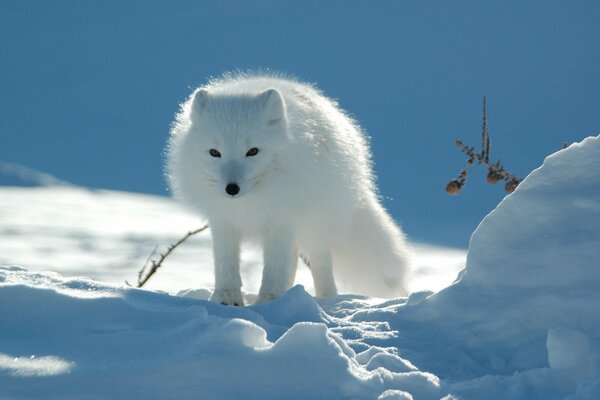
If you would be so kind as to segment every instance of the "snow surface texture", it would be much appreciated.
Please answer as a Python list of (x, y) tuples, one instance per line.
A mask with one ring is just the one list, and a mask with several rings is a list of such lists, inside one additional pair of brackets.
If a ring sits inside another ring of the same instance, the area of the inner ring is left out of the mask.
[[(541, 399), (598, 400), (600, 396), (600, 138), (589, 138), (547, 158), (542, 167), (535, 171), (482, 222), (472, 237), (465, 271), (459, 281), (435, 294), (427, 291), (414, 292), (407, 298), (384, 301), (349, 295), (315, 300), (298, 285), (279, 299), (261, 306), (226, 307), (195, 299), (98, 283), (87, 278), (66, 279), (55, 273), (28, 271), (19, 267), (0, 268), (0, 399), (128, 398), (229, 399)], [(186, 293), (205, 298), (203, 291)]]

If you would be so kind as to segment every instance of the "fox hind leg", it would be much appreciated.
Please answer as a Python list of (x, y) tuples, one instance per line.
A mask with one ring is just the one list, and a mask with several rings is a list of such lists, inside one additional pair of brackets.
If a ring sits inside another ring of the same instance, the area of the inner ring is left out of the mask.
[(316, 297), (328, 297), (337, 295), (337, 289), (333, 272), (333, 265), (331, 252), (328, 250), (319, 250), (310, 252), (308, 258), (306, 255), (302, 255), (302, 259), (310, 268), (314, 283)]

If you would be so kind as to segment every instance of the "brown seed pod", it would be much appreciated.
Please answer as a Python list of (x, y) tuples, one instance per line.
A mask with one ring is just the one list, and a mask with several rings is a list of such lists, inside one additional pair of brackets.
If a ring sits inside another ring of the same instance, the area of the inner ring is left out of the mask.
[(460, 192), (462, 185), (458, 180), (454, 179), (447, 184), (446, 188), (446, 192), (451, 195), (456, 195)]
[(510, 193), (514, 192), (518, 185), (519, 185), (520, 181), (516, 180), (510, 180), (505, 184), (505, 188), (506, 192)]

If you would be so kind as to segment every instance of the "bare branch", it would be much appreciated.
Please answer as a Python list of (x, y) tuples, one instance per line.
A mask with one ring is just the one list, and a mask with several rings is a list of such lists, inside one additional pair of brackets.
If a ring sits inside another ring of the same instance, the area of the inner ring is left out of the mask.
[(147, 266), (150, 261), (151, 263), (152, 258), (156, 253), (158, 246), (159, 245), (155, 245), (152, 251), (148, 257), (147, 258), (142, 268), (138, 273), (138, 277), (137, 282), (138, 280), (138, 285), (143, 279), (143, 273), (146, 269)]
[[(184, 242), (190, 237), (203, 231), (207, 229), (209, 225), (206, 225), (200, 228), (189, 232), (174, 244), (168, 246), (167, 251), (164, 253), (160, 254), (158, 260), (153, 260), (152, 258), (156, 252), (156, 246), (146, 261), (144, 265), (138, 274), (138, 278), (137, 287), (140, 288), (154, 275), (161, 266), (164, 260), (180, 245)], [(147, 266), (150, 261), (150, 267), (147, 273), (145, 273)], [(128, 285), (130, 284), (126, 282)]]
[(490, 163), (491, 142), (491, 138), (487, 123), (486, 97), (483, 97), (482, 139), (481, 152), (476, 152), (474, 148), (466, 145), (460, 140), (455, 141), (460, 150), (468, 155), (467, 165), (459, 174), (458, 178), (450, 181), (446, 186), (446, 190), (449, 194), (454, 195), (458, 194), (466, 182), (466, 177), (469, 169), (475, 161), (488, 167), (488, 172), (487, 179), (488, 183), (494, 184), (502, 180), (506, 181), (505, 189), (508, 193), (513, 192), (522, 180), (507, 172), (498, 160), (495, 164)]

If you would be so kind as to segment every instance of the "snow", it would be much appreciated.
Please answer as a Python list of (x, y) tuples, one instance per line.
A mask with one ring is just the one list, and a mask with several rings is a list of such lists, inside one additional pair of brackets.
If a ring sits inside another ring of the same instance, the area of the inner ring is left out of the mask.
[[(66, 279), (54, 274), (30, 272), (19, 267), (4, 267), (0, 272), (3, 283), (0, 292), (0, 312), (4, 322), (0, 345), (3, 352), (1, 358), (0, 393), (13, 398), (74, 398), (83, 393), (92, 398), (164, 398), (174, 393), (179, 398), (344, 398), (375, 398), (386, 389), (406, 387), (429, 396), (440, 392), (438, 379), (429, 374), (417, 371), (398, 373), (381, 368), (371, 371), (357, 361), (356, 353), (347, 342), (329, 328), (348, 324), (327, 315), (309, 294), (298, 285), (280, 299), (262, 306), (239, 308), (147, 291), (100, 284), (87, 279)], [(384, 349), (372, 351), (372, 356), (360, 358), (367, 364)], [(45, 379), (33, 379), (42, 375)]]
[(565, 373), (573, 372), (577, 374), (586, 373), (590, 366), (591, 358), (590, 346), (588, 337), (580, 331), (564, 327), (550, 329), (548, 333), (546, 345), (548, 352), (548, 361), (550, 368), (557, 370), (561, 370)]
[[(154, 290), (139, 290), (118, 283), (132, 278), (154, 243), (167, 244), (201, 223), (163, 198), (67, 187), (0, 189), (0, 263), (27, 265), (0, 267), (0, 399), (129, 398), (307, 399), (540, 399), (598, 400), (600, 390), (600, 137), (587, 139), (548, 157), (541, 168), (534, 171), (481, 222), (471, 239), (465, 271), (453, 283), (459, 253), (424, 245), (415, 245), (417, 262), (410, 297), (386, 300), (346, 294), (331, 298), (313, 298), (307, 274), (283, 297), (259, 306), (227, 307), (207, 302), (212, 278), (209, 235), (199, 236), (173, 254), (173, 260), (150, 282)], [(250, 280), (258, 278), (258, 253), (250, 248), (244, 260), (244, 275)], [(258, 285), (252, 282), (246, 289), (250, 298)], [(91, 278), (63, 277), (77, 273)], [(443, 267), (429, 264), (436, 259)]]
[[(533, 171), (520, 187), (517, 195), (506, 197), (502, 203), (484, 219), (473, 235), (469, 247), (467, 280), (474, 285), (488, 289), (522, 288), (526, 289), (579, 286), (587, 284), (593, 289), (600, 286), (600, 275), (598, 271), (599, 237), (597, 233), (600, 220), (600, 175), (598, 171), (598, 149), (600, 145), (597, 139), (588, 139), (581, 143), (572, 145), (568, 151), (555, 153), (546, 159), (542, 168)], [(498, 261), (506, 263), (510, 268), (498, 268)], [(569, 273), (565, 275), (565, 267), (569, 267)]]

